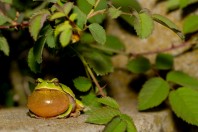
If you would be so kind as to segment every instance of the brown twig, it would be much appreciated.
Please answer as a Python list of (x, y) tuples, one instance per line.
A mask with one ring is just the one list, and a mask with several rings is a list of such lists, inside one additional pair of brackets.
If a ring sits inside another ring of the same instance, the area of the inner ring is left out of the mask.
[(172, 44), (171, 47), (170, 47), (163, 49), (151, 51), (139, 53), (129, 53), (129, 56), (133, 56), (136, 57), (142, 55), (150, 55), (159, 53), (164, 52), (165, 52), (177, 49), (185, 46), (191, 44), (187, 42), (183, 42), (182, 44), (176, 45)]
[(14, 23), (11, 25), (4, 25), (0, 26), (0, 29), (8, 29), (15, 28), (15, 29), (28, 27), (29, 26), (29, 22), (25, 21), (21, 23)]

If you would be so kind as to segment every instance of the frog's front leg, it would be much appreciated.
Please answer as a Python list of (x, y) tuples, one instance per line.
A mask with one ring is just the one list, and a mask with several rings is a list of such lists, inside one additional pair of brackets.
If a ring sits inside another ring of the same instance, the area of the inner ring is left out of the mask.
[(82, 102), (80, 100), (76, 99), (75, 101), (76, 103), (76, 107), (74, 111), (69, 115), (72, 117), (78, 117), (80, 114), (82, 110), (83, 112), (84, 106)]

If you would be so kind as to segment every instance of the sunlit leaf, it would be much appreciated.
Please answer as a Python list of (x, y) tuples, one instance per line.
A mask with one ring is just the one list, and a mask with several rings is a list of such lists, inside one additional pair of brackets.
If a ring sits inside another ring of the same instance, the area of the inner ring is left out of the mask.
[(168, 54), (161, 53), (157, 55), (156, 60), (156, 68), (160, 70), (164, 70), (171, 69), (173, 66), (173, 59), (174, 59), (172, 55)]
[(91, 88), (92, 84), (91, 80), (85, 77), (80, 76), (80, 77), (74, 79), (73, 81), (74, 85), (78, 90), (82, 92), (86, 92), (87, 91)]
[(105, 44), (106, 40), (106, 33), (102, 26), (98, 25), (100, 24), (94, 23), (92, 24), (90, 24), (89, 27), (88, 27), (92, 35), (97, 42), (101, 44)]
[(116, 128), (120, 123), (121, 122), (121, 118), (119, 116), (115, 116), (105, 127), (103, 131), (104, 132), (113, 132), (117, 129)]
[(126, 131), (127, 123), (121, 119), (119, 118), (121, 117), (117, 116), (113, 118), (106, 126), (104, 130), (104, 132), (125, 132)]
[(95, 4), (96, 0), (86, 0), (87, 2), (93, 6)]
[(85, 106), (93, 108), (97, 108), (101, 106), (101, 105), (97, 100), (98, 98), (95, 93), (90, 92), (89, 94), (82, 96), (81, 97), (82, 101)]
[(167, 5), (168, 9), (171, 10), (175, 9), (179, 7), (179, 4), (180, 0), (168, 0)]
[(191, 15), (187, 16), (184, 20), (183, 26), (183, 30), (184, 34), (192, 33), (198, 31), (198, 15)]
[(29, 31), (34, 40), (37, 40), (38, 36), (40, 31), (43, 26), (43, 25), (47, 18), (50, 14), (48, 10), (42, 10), (38, 12), (37, 12), (34, 14), (33, 15), (30, 20), (29, 23)]
[(133, 59), (128, 62), (127, 67), (128, 70), (134, 73), (141, 73), (145, 72), (150, 69), (151, 65), (148, 59), (144, 57), (140, 57)]
[(87, 118), (86, 122), (96, 124), (105, 124), (109, 122), (112, 118), (120, 114), (120, 111), (116, 109), (109, 107), (100, 107), (102, 108), (98, 108), (94, 110), (93, 110), (89, 113), (89, 117)]
[(127, 126), (126, 131), (129, 132), (137, 132), (137, 130), (133, 121), (131, 117), (125, 114), (120, 114), (120, 118), (127, 123)]
[(196, 78), (192, 77), (187, 74), (184, 73), (180, 71), (172, 71), (168, 73), (166, 79), (166, 80), (180, 85), (186, 87), (191, 88), (197, 90), (198, 90), (198, 80)]
[(103, 104), (116, 109), (119, 109), (119, 105), (118, 104), (113, 98), (107, 97), (101, 97), (103, 98), (98, 98), (98, 100), (97, 101)]
[(113, 7), (110, 7), (109, 10), (109, 14), (111, 17), (111, 18), (115, 19), (119, 17), (120, 16), (122, 12), (117, 8)]
[(72, 2), (68, 2), (63, 6), (63, 10), (66, 16), (67, 15), (68, 15), (72, 9), (73, 7), (73, 3)]
[(175, 24), (175, 23), (172, 22), (172, 21), (165, 17), (161, 15), (157, 14), (153, 14), (152, 16), (153, 20), (154, 20), (159, 23), (168, 28), (175, 32), (181, 39), (184, 39), (184, 36), (180, 30)]
[(0, 50), (3, 51), (4, 54), (8, 56), (10, 51), (8, 43), (5, 37), (1, 35), (0, 36)]
[(60, 36), (59, 40), (60, 38), (60, 42), (62, 46), (63, 47), (64, 47), (68, 45), (71, 39), (72, 33), (72, 29), (68, 28), (66, 28), (62, 33), (61, 31)]
[(62, 32), (69, 29), (71, 30), (72, 27), (69, 23), (69, 21), (65, 21), (65, 22), (60, 24), (55, 28), (54, 33), (55, 37), (56, 37)]
[(193, 125), (194, 125), (198, 126), (198, 96), (198, 92), (192, 89), (188, 88), (178, 88), (177, 90), (173, 91), (172, 90), (169, 96), (169, 99), (171, 107), (178, 117), (182, 118), (185, 121)]
[(0, 0), (0, 1), (5, 3), (12, 4), (13, 0)]
[(152, 78), (147, 81), (143, 86), (143, 87), (140, 92), (138, 98), (138, 109), (141, 110), (145, 110), (151, 108), (152, 108), (159, 105), (167, 98), (169, 91), (170, 87), (169, 89), (169, 84), (164, 80), (158, 77), (154, 77), (156, 78)]
[(2, 25), (6, 23), (7, 22), (12, 23), (12, 20), (8, 17), (0, 13), (0, 25)]
[(59, 0), (32, 0), (35, 1), (43, 1), (55, 3)]
[(54, 21), (52, 20), (63, 17), (66, 17), (64, 13), (62, 12), (55, 12), (55, 13), (51, 15), (50, 20), (50, 21)]
[(140, 38), (147, 38), (150, 34), (151, 36), (152, 30), (153, 32), (154, 25), (153, 20), (149, 13), (146, 12), (146, 11), (142, 11), (144, 12), (136, 13), (135, 16), (134, 27), (137, 34)]

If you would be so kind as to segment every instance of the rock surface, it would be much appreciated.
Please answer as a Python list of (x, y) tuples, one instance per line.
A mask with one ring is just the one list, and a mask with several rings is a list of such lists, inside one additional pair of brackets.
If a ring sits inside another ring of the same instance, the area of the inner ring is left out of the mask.
[[(30, 118), (27, 114), (27, 108), (15, 108), (11, 109), (1, 109), (0, 112), (0, 132), (58, 132), (67, 132), (65, 131), (72, 132), (99, 132), (103, 130), (104, 126), (100, 125), (96, 125), (85, 123), (84, 123), (86, 119), (86, 115), (82, 115), (77, 118), (59, 119), (40, 119)], [(126, 103), (122, 109), (122, 111), (132, 116), (138, 131), (139, 132), (148, 132), (146, 131), (153, 132), (174, 132), (174, 126), (169, 122), (172, 122), (172, 119), (170, 117), (171, 113), (167, 110), (164, 110), (157, 112), (140, 113), (135, 110), (136, 109), (134, 105), (136, 103), (133, 101)]]

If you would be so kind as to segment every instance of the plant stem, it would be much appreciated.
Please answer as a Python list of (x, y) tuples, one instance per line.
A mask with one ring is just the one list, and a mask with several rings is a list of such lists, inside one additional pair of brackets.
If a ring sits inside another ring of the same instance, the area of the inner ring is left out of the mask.
[(103, 89), (98, 82), (94, 74), (91, 69), (88, 65), (86, 61), (83, 56), (82, 56), (78, 54), (78, 55), (81, 60), (83, 64), (87, 70), (93, 81), (98, 89), (100, 94), (104, 97), (106, 96), (104, 92), (103, 93)]
[(101, 96), (105, 97), (106, 95), (103, 91), (103, 89), (98, 82), (94, 74), (89, 66), (83, 56), (79, 54), (79, 52), (75, 50), (75, 49), (71, 47), (73, 51), (74, 50), (75, 51), (82, 62), (84, 66), (86, 69), (86, 70), (89, 74), (91, 78), (95, 84), (98, 89)]
[(87, 16), (87, 19), (91, 18), (90, 15), (91, 17), (94, 12), (100, 1), (101, 0), (97, 0), (94, 5), (93, 7)]

